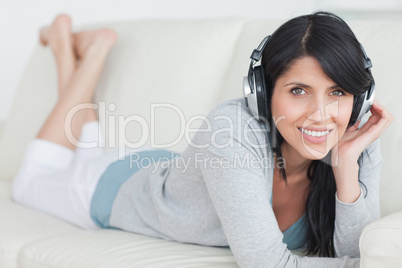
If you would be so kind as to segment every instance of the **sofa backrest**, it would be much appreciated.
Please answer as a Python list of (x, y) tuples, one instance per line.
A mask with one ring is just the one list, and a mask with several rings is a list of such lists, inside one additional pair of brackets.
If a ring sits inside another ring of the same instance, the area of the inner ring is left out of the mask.
[[(188, 131), (197, 127), (201, 122), (198, 115), (206, 115), (211, 108), (224, 100), (242, 96), (242, 80), (248, 69), (250, 54), (265, 36), (273, 32), (282, 22), (277, 20), (209, 19), (205, 20), (148, 20), (121, 22), (87, 26), (79, 29), (88, 29), (100, 27), (108, 27), (116, 30), (120, 39), (112, 50), (97, 88), (96, 101), (98, 105), (101, 122), (105, 129), (114, 129), (105, 132), (106, 147), (112, 147), (127, 144), (132, 147), (142, 145), (164, 146), (171, 150), (180, 151), (185, 148)], [(398, 80), (401, 70), (402, 54), (398, 51), (402, 44), (402, 22), (384, 21), (349, 21), (350, 25), (363, 45), (373, 63), (372, 72), (376, 79), (376, 98), (395, 115), (395, 121), (382, 137), (382, 150), (384, 158), (381, 187), (381, 204), (384, 215), (402, 209), (402, 196), (399, 191), (402, 187), (398, 166), (402, 159), (398, 152), (402, 150), (402, 119), (397, 118), (402, 110), (396, 97), (402, 86)], [(49, 49), (37, 45), (25, 71), (0, 142), (0, 180), (11, 180), (17, 171), (27, 144), (35, 136), (55, 102), (57, 97), (57, 85), (55, 64)]]

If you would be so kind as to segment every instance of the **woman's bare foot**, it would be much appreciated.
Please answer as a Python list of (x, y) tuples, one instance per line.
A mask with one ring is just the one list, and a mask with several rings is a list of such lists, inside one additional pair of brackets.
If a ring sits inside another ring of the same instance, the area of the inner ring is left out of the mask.
[(39, 40), (42, 45), (50, 47), (54, 55), (57, 64), (58, 78), (58, 84), (59, 94), (61, 94), (63, 90), (69, 82), (70, 79), (75, 71), (77, 63), (76, 60), (76, 56), (74, 51), (72, 35), (71, 30), (71, 19), (68, 15), (60, 14), (55, 18), (50, 26), (44, 27), (40, 30), (40, 36)]
[(68, 15), (60, 14), (55, 18), (50, 26), (47, 26), (40, 29), (40, 37), (39, 39), (41, 44), (45, 46), (49, 45), (53, 50), (57, 46), (64, 44), (72, 45), (71, 28), (71, 19)]
[(82, 61), (82, 60), (90, 55), (99, 55), (99, 53), (108, 53), (109, 51), (117, 41), (117, 34), (113, 30), (109, 29), (98, 29), (96, 30), (91, 30), (79, 32), (73, 35), (74, 47), (78, 60)]

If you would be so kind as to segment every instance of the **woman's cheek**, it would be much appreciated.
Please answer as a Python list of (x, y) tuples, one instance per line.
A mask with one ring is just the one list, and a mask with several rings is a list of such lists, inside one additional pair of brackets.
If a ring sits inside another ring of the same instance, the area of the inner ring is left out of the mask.
[(340, 128), (341, 129), (345, 131), (347, 130), (348, 124), (350, 120), (351, 115), (353, 106), (353, 100), (350, 100), (342, 102), (339, 108), (339, 115), (337, 119), (337, 122)]
[(281, 121), (284, 120), (291, 122), (298, 118), (300, 113), (300, 109), (296, 108), (295, 103), (287, 100), (285, 99), (280, 100), (282, 101), (275, 101), (275, 98), (273, 101), (272, 112), (273, 118), (276, 125)]

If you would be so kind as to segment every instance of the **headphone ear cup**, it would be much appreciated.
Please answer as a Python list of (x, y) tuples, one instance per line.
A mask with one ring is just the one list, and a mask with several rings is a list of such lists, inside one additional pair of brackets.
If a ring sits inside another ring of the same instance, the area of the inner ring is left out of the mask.
[(358, 117), (363, 106), (364, 101), (366, 94), (362, 94), (358, 96), (354, 96), (354, 103), (350, 119), (348, 126), (352, 126), (361, 118), (358, 118)]
[(257, 96), (258, 111), (260, 119), (265, 120), (269, 120), (270, 113), (270, 109), (268, 101), (269, 101), (268, 94), (271, 94), (267, 90), (266, 84), (264, 76), (264, 70), (262, 66), (261, 65), (259, 66), (255, 66), (253, 69), (255, 81), (255, 89)]

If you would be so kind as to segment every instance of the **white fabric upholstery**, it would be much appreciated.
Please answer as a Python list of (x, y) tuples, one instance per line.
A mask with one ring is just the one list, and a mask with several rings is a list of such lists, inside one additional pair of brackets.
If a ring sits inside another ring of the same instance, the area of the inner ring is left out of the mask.
[(402, 235), (402, 211), (385, 217), (377, 221), (366, 227), (362, 233), (360, 243), (361, 255), (361, 267), (369, 268), (382, 267), (399, 267), (402, 262), (401, 247)]
[[(86, 231), (77, 231), (43, 239), (27, 245), (19, 257), (19, 263), (24, 266), (35, 267), (44, 267), (45, 265), (49, 267), (91, 267), (95, 268), (104, 267), (147, 267), (151, 268), (156, 267), (209, 267), (212, 265), (219, 267), (236, 267), (235, 261), (229, 249), (225, 248), (216, 248), (185, 244), (181, 244), (116, 230)], [(37, 264), (32, 266), (32, 262)]]
[(36, 240), (59, 235), (65, 233), (75, 231), (81, 230), (69, 224), (59, 220), (53, 217), (16, 204), (11, 199), (11, 186), (9, 182), (0, 181), (0, 213), (1, 217), (0, 224), (0, 267), (12, 268), (17, 266), (18, 255), (22, 248), (28, 244)]
[[(109, 27), (115, 29), (119, 35), (119, 41), (111, 52), (97, 89), (96, 99), (100, 109), (105, 105), (101, 115), (102, 124), (113, 128), (113, 122), (119, 127), (119, 117), (129, 123), (116, 134), (106, 133), (106, 145), (114, 148), (113, 140), (138, 142), (142, 138), (140, 124), (133, 119), (144, 118), (149, 131), (155, 128), (155, 143), (160, 145), (180, 140), (168, 148), (180, 151), (186, 146), (185, 136), (180, 132), (194, 115), (204, 115), (215, 105), (225, 100), (242, 95), (242, 78), (247, 73), (250, 53), (267, 34), (271, 33), (283, 22), (273, 20), (211, 19), (207, 20), (148, 20), (112, 23), (88, 26), (84, 28)], [(9, 184), (16, 172), (27, 144), (35, 135), (51, 109), (57, 97), (55, 64), (49, 49), (37, 46), (24, 74), (11, 111), (0, 139), (0, 267), (123, 267), (237, 267), (229, 249), (209, 248), (164, 241), (113, 230), (84, 231), (54, 218), (18, 205), (11, 201)], [(398, 99), (402, 88), (399, 78), (401, 71), (402, 54), (399, 50), (402, 45), (402, 22), (390, 21), (350, 21), (350, 25), (365, 48), (373, 63), (372, 71), (376, 79), (376, 98), (394, 114), (395, 121), (382, 137), (382, 150), (384, 159), (381, 187), (382, 216), (390, 215), (368, 226), (361, 236), (362, 267), (387, 267), (399, 265), (398, 250), (402, 249), (402, 213), (394, 213), (402, 210), (402, 182), (399, 168), (402, 158), (399, 153), (402, 148), (402, 129), (401, 106)], [(154, 110), (156, 119), (154, 126), (150, 120), (151, 104), (171, 104)], [(196, 128), (200, 123), (195, 120), (186, 128)], [(148, 134), (146, 145), (151, 145), (151, 133)], [(114, 104), (116, 109), (111, 111), (109, 104)], [(179, 119), (182, 112), (186, 120)]]

